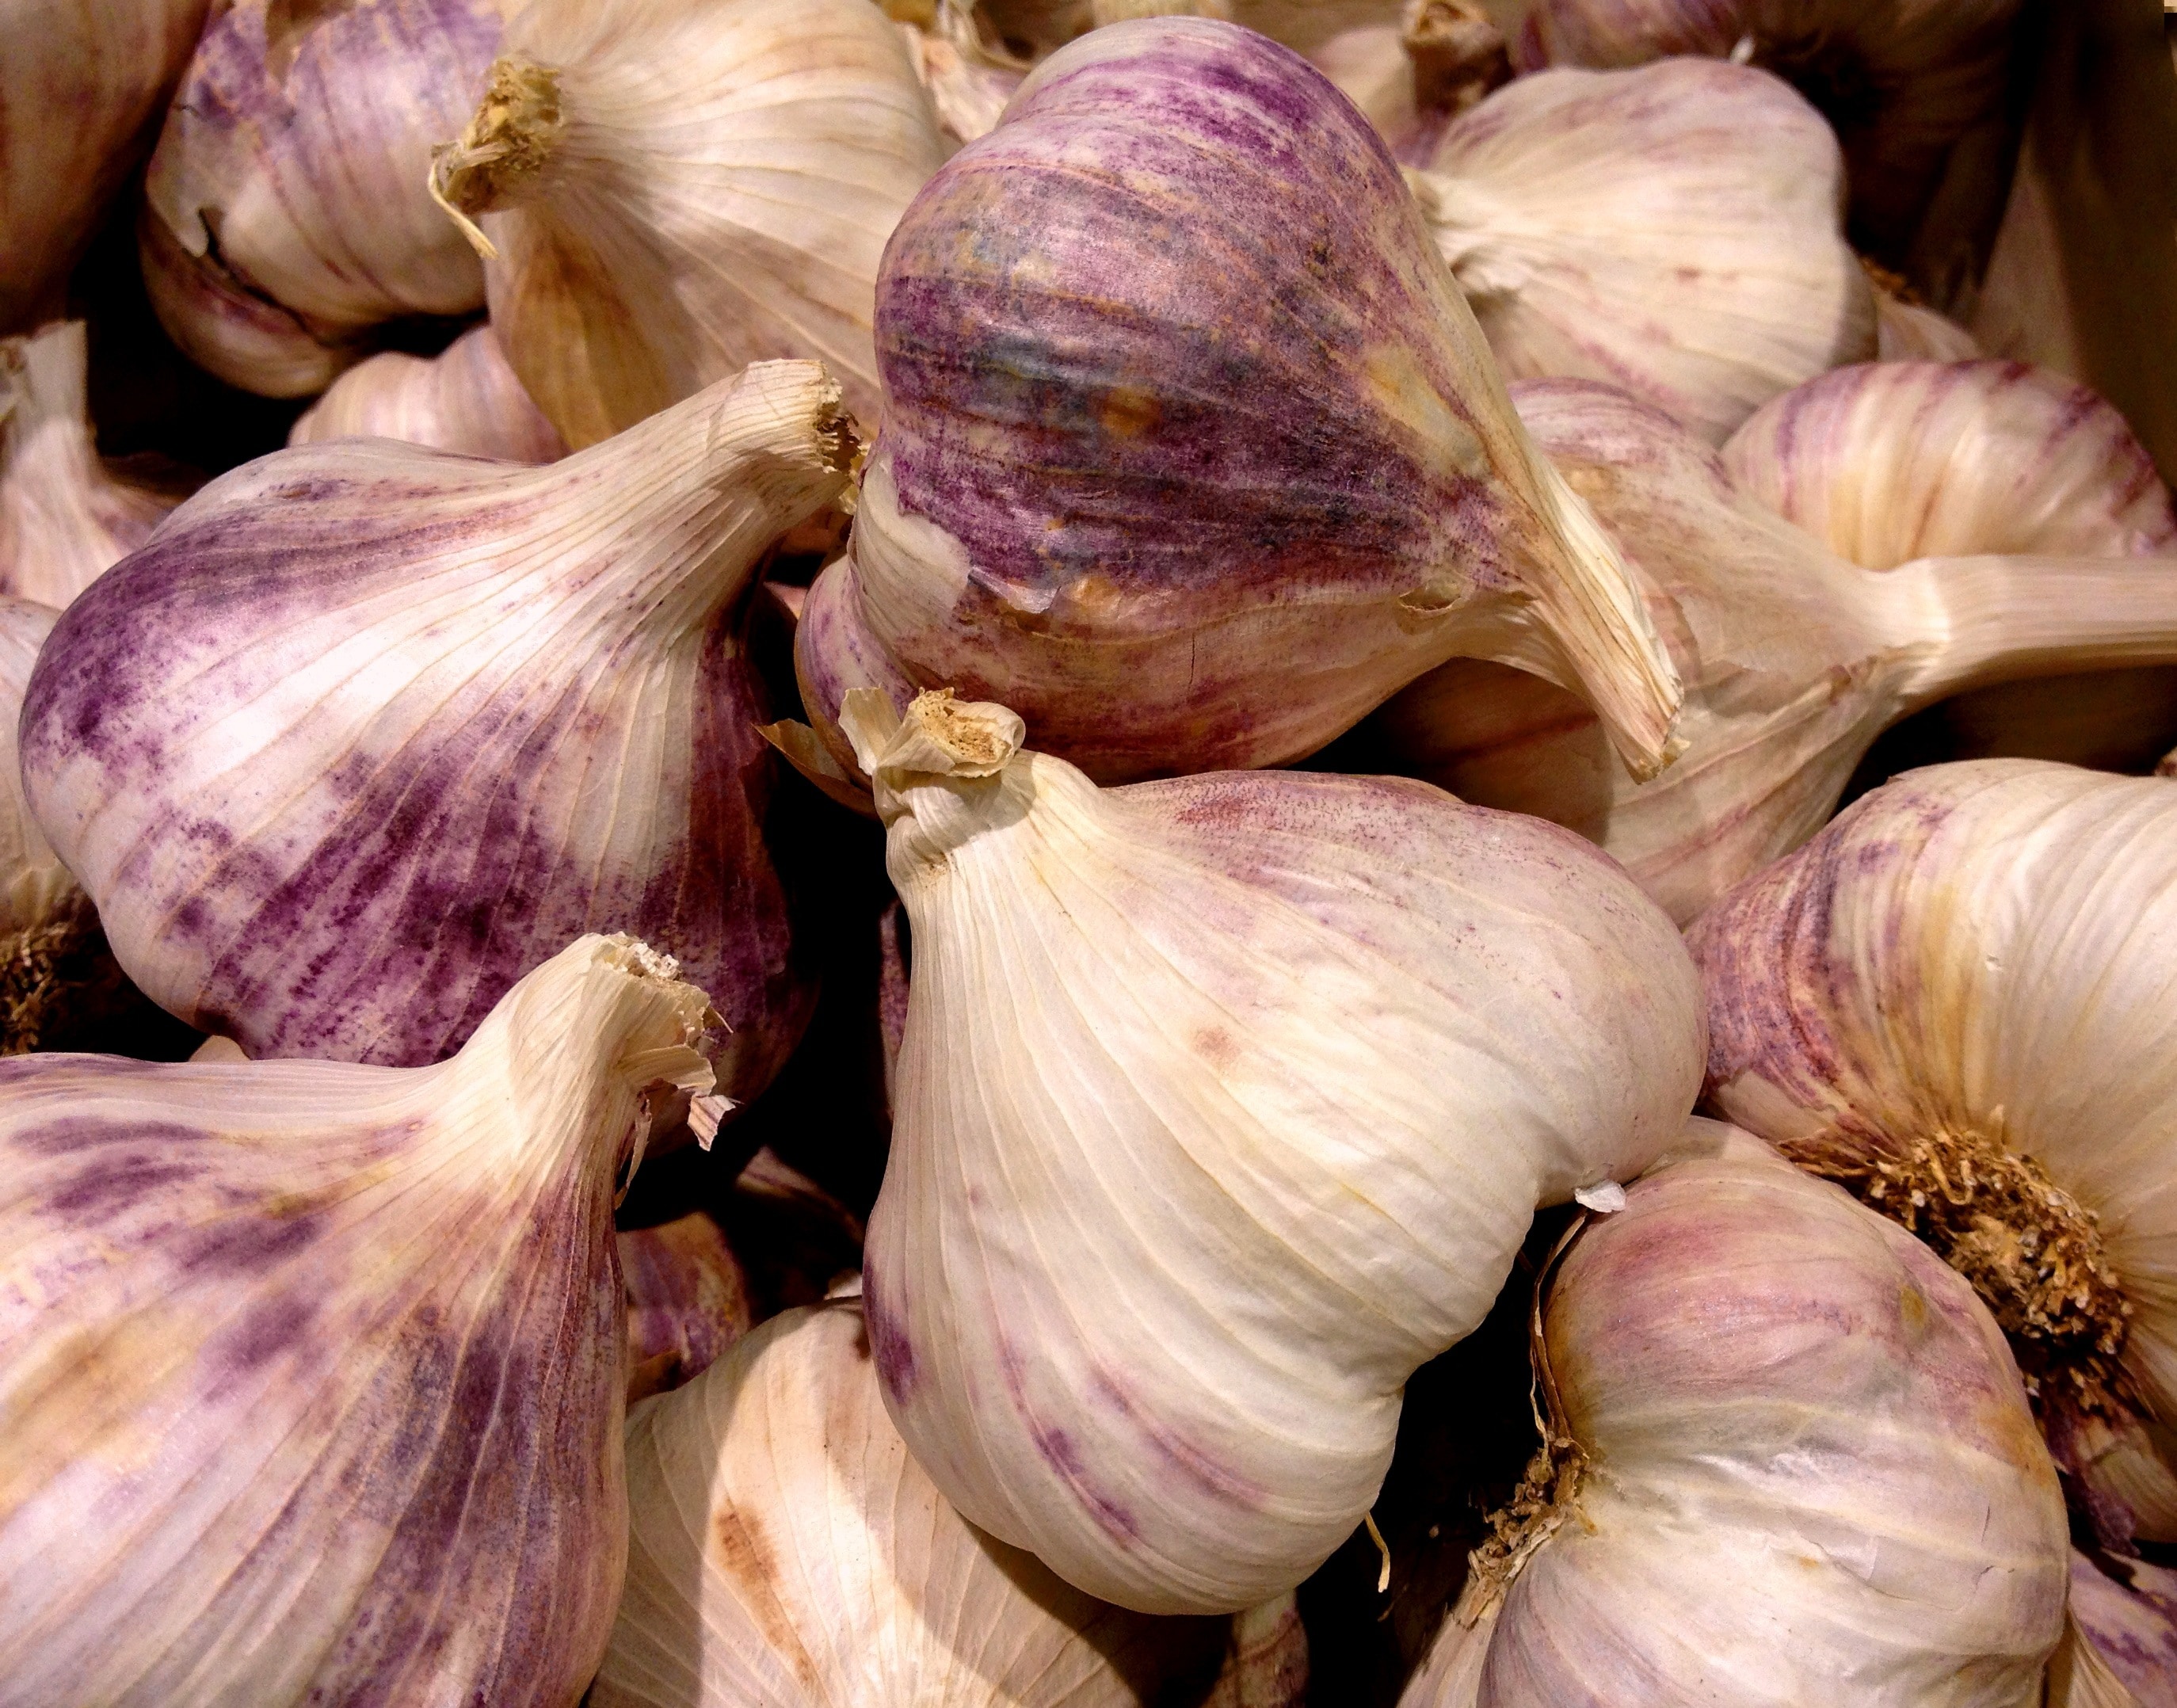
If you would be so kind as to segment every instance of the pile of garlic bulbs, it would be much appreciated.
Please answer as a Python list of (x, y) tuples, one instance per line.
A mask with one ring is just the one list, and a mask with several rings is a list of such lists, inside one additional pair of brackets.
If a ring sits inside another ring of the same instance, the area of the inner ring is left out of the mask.
[[(581, 1708), (2177, 1708), (2177, 523), (2159, 425), (1972, 333), (2042, 24), (2010, 0), (597, 0), (0, 2), (0, 1708), (410, 1703)], [(2177, 183), (2177, 61), (2150, 56)]]

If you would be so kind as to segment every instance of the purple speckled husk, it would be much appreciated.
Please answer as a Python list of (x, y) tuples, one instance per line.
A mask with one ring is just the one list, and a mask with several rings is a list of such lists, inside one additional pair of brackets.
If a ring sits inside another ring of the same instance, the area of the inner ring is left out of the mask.
[(892, 235), (877, 287), (876, 347), (888, 401), (849, 559), (813, 594), (798, 650), (820, 730), (837, 686), (950, 686), (1018, 710), (1038, 745), (1105, 780), (1284, 761), (1313, 750), (1428, 666), (1462, 652), (1550, 657), (1557, 640), (1512, 633), (1565, 622), (1566, 542), (1485, 346), (1378, 137), (1336, 89), (1299, 57), (1253, 33), (1200, 19), (1161, 19), (1106, 27), (1047, 61), (1023, 85), (996, 131), (961, 151), (924, 188)]
[[(838, 489), (811, 424), (777, 430), (771, 467), (754, 473), (711, 433), (754, 379), (726, 382), (592, 452), (532, 472), (368, 439), (281, 451), (215, 483), (76, 604), (42, 654), (25, 701), (24, 772), (34, 812), (97, 903), (123, 963), (164, 1007), (264, 1057), (303, 1056), (408, 1067), (441, 1059), (461, 1044), (513, 981), (585, 930), (629, 930), (677, 957), (725, 1018), (719, 1089), (743, 1101), (767, 1083), (799, 1034), (813, 992), (792, 944), (786, 894), (761, 839), (774, 779), (759, 683), (744, 652), (745, 593), (763, 544)], [(811, 404), (797, 391), (756, 397), (786, 417)], [(325, 690), (267, 709), (315, 668)], [(771, 364), (821, 390), (816, 364)], [(233, 741), (263, 750), (237, 763)]]

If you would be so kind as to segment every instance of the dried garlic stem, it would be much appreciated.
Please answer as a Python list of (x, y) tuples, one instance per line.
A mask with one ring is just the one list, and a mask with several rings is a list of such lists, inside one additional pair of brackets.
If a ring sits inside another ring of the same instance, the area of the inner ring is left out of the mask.
[(2036, 1400), (2063, 1398), (2089, 1411), (2105, 1411), (2128, 1390), (2119, 1361), (2132, 1308), (2106, 1258), (2097, 1215), (2053, 1181), (2037, 1160), (2007, 1149), (2000, 1138), (1970, 1129), (1940, 1128), (1870, 1158), (1848, 1159), (1819, 1138), (1783, 1148), (1802, 1167), (1847, 1186), (1862, 1201), (1915, 1234), (1972, 1283), (2011, 1340)]
[(501, 206), (540, 172), (550, 159), (566, 127), (560, 103), (557, 71), (513, 53), (493, 63), (484, 99), (457, 140), (435, 148), (427, 183), (433, 199), (450, 216), (485, 260), (497, 259), (497, 248), (474, 223), (472, 216)]
[(119, 975), (94, 915), (46, 921), (19, 931), (0, 933), (0, 1055), (24, 1054), (36, 1050), (55, 1027), (119, 985)]
[(2168, 559), (1993, 555), (1928, 558), (1902, 565), (1884, 579), (1896, 595), (1921, 604), (1930, 642), (1918, 679), (1907, 690), (1907, 701), (1916, 707), (1973, 687), (2066, 670), (2177, 662), (2177, 564)]

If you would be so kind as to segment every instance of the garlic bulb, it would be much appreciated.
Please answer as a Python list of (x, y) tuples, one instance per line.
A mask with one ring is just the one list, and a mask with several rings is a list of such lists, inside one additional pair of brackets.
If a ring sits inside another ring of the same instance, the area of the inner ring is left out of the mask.
[(821, 357), (840, 381), (850, 409), (874, 422), (877, 393), (870, 340), (873, 286), (882, 248), (903, 207), (945, 156), (935, 116), (896, 28), (870, 0), (631, 0), (606, 8), (583, 0), (536, 0), (510, 28), (482, 106), (433, 167), (434, 193), (461, 216), (483, 219), (492, 321), (523, 385), (571, 446), (592, 445), (760, 357)]
[(621, 1231), (616, 1239), (628, 1296), (629, 1401), (684, 1384), (713, 1363), (720, 1354), (753, 1326), (755, 1314), (746, 1275), (717, 1224), (699, 1210), (656, 1227)]
[(297, 420), (289, 435), (290, 446), (349, 437), (385, 437), (474, 456), (528, 463), (549, 462), (565, 454), (566, 446), (521, 386), (488, 325), (464, 333), (436, 358), (426, 359), (392, 352), (378, 354), (341, 375), (320, 400)]
[(2177, 1156), (2169, 1140), (2177, 1108), (2177, 1017), (2166, 945), (2177, 925), (2177, 784), (2027, 761), (1983, 761), (1912, 771), (1863, 799), (1805, 848), (1731, 893), (1689, 929), (1710, 990), (1709, 1095), (1722, 1111), (1918, 1231), (1983, 1291), (2017, 1348), (2060, 1462), (2109, 1498), (2090, 1514), (2115, 1543), (2131, 1528), (2168, 1540), (2167, 1514), (2136, 1512), (2075, 1441), (2076, 1419), (2136, 1421), (2131, 1451), (2166, 1454), (2177, 1420)]
[(2136, 1560), (2101, 1557), (2098, 1561), (2075, 1550), (2071, 1558), (2070, 1607), (2072, 1631), (2067, 1634), (2066, 1650), (2050, 1667), (2049, 1708), (2177, 1708), (2177, 1573)]
[(1920, 303), (1906, 301), (1877, 281), (1875, 287), (1877, 325), (1876, 360), (1885, 363), (1916, 361), (1956, 363), (1978, 359), (1983, 353), (1971, 332), (1946, 316)]
[(221, 0), (177, 95), (147, 175), (140, 237), (145, 280), (161, 321), (187, 356), (228, 383), (270, 396), (294, 396), (318, 391), (357, 356), (368, 330), (400, 317), (463, 315), (483, 306), (484, 282), (474, 254), (432, 204), (425, 188), (432, 145), (455, 133), (476, 101), (500, 34), (502, 0), (390, 0), (297, 10), (278, 0)]
[(604, 1649), (626, 1554), (621, 1307), (611, 1226), (615, 1174), (639, 1147), (647, 1086), (708, 1084), (700, 1053), (704, 996), (631, 938), (587, 936), (516, 985), (453, 1061), (407, 1072), (320, 1061), (160, 1066), (96, 1056), (37, 1056), (0, 1063), (8, 1285), (0, 1291), (0, 1415), (8, 1438), (8, 1497), (0, 1520), (0, 1660), (11, 1697), (24, 1703), (576, 1703)]
[(1860, 244), (1891, 266), (1905, 262), (1923, 216), (1945, 188), (1945, 176), (1961, 141), (1983, 128), (2004, 126), (2019, 0), (1909, 0), (1872, 8), (1860, 0), (1536, 0), (1525, 29), (1548, 63), (1623, 68), (1676, 54), (1743, 59), (1798, 85), (1836, 128), (1848, 168), (1853, 227)]
[(60, 312), (67, 280), (112, 198), (141, 157), (151, 127), (188, 60), (205, 18), (207, 0), (10, 0), (0, 11), (0, 32), (8, 47), (0, 56), (0, 334), (28, 329)]
[(636, 1408), (627, 1427), (631, 1550), (619, 1621), (590, 1700), (595, 1708), (796, 1708), (852, 1701), (866, 1708), (1136, 1708), (1136, 1705), (1202, 1703), (1230, 1641), (1225, 1621), (1152, 1619), (1099, 1603), (1057, 1580), (1032, 1558), (979, 1534), (953, 1511), (914, 1460), (885, 1414), (859, 1301), (848, 1298), (774, 1318), (686, 1388)]
[(971, 141), (991, 129), (1028, 68), (1001, 46), (972, 0), (886, 0), (886, 11), (899, 24), (916, 75), (929, 95), (940, 129), (957, 144)]
[(1644, 1708), (1664, 1701), (1736, 1708), (1850, 1702), (1856, 1708), (2040, 1708), (2043, 1669), (2064, 1628), (2068, 1543), (2061, 1495), (2000, 1334), (1968, 1288), (1908, 1236), (1744, 1137), (1695, 1122), (1714, 1154), (1690, 1155), (1629, 1186), (1622, 1211), (1589, 1220), (1566, 1249), (1536, 1306), (1536, 1368), (1552, 1406), (1551, 1443), (1493, 1542), (1477, 1552), (1468, 1589), (1402, 1708)]
[(1464, 661), (1436, 670), (1388, 706), (1377, 728), (1400, 766), (1469, 800), (1549, 817), (1598, 841), (1680, 922), (1820, 828), (1876, 734), (1908, 712), (1978, 684), (2071, 669), (2177, 660), (2177, 582), (2158, 561), (2066, 555), (1928, 556), (1880, 573), (1845, 560), (1736, 488), (1714, 453), (1667, 417), (1608, 388), (1581, 381), (1539, 381), (1514, 388), (1521, 414), (1545, 451), (1590, 504), (1640, 580), (1687, 685), (1682, 756), (1661, 778), (1637, 783), (1611, 762), (1602, 730), (1572, 696), (1531, 676)]
[(1452, 125), (1411, 184), (1435, 237), (1508, 378), (1573, 376), (1608, 381), (1671, 414), (1699, 435), (1719, 445), (1758, 405), (1821, 372), (1876, 353), (1876, 308), (1867, 276), (1841, 232), (1842, 162), (1830, 125), (1789, 86), (1760, 70), (1689, 57), (1624, 71), (1547, 70), (1516, 79)]
[(798, 1036), (811, 993), (790, 944), (784, 894), (760, 837), (772, 782), (756, 678), (739, 636), (747, 591), (769, 543), (838, 493), (849, 454), (835, 387), (815, 363), (762, 363), (589, 452), (538, 469), (483, 462), (380, 439), (281, 450), (215, 481), (65, 615), (41, 657), (23, 716), (25, 789), (42, 827), (95, 901), (120, 963), (155, 1001), (259, 1057), (296, 1055), (417, 1066), (453, 1050), (517, 978), (579, 931), (622, 923), (674, 947), (728, 1022), (719, 1090), (739, 1102), (765, 1084)]
[[(1891, 363), (1841, 369), (1777, 400), (1750, 419), (1722, 453), (1735, 484), (1854, 561), (1880, 570), (1925, 554), (1986, 552), (2177, 557), (2177, 516), (2152, 459), (2114, 407), (2085, 387), (2049, 371), (2010, 362)], [(1962, 695), (1940, 709), (1955, 756), (2041, 756), (2115, 769), (2143, 770), (2177, 737), (2177, 670), (2158, 668), (2001, 685)], [(2177, 577), (2177, 560), (2162, 572)]]
[(847, 690), (908, 684), (999, 696), (1029, 719), (1040, 745), (1103, 779), (1289, 761), (1320, 747), (1422, 670), (1458, 654), (1523, 662), (1592, 698), (1627, 761), (1645, 772), (1667, 762), (1678, 685), (1616, 552), (1519, 426), (1481, 336), (1377, 136), (1307, 63), (1263, 38), (1212, 20), (1157, 19), (1094, 30), (1031, 74), (996, 131), (956, 155), (914, 201), (887, 248), (876, 322), (887, 412), (863, 483), (850, 554), (812, 587), (796, 647), (810, 712), (843, 764), (854, 756), (831, 724)]
[(101, 462), (87, 412), (87, 329), (80, 321), (53, 322), (30, 336), (0, 340), (0, 593), (63, 608), (111, 565), (140, 546), (178, 497), (119, 478)]
[(1410, 782), (1273, 772), (1198, 775), (1102, 792), (1064, 761), (1019, 750), (1022, 720), (1003, 707), (925, 693), (902, 720), (866, 689), (845, 710), (888, 828), (887, 868), (913, 926), (914, 960), (889, 1163), (865, 1247), (865, 1297), (886, 1400), (910, 1449), (963, 1514), (1099, 1597), (1154, 1613), (1234, 1610), (1292, 1587), (1361, 1522), (1385, 1472), (1407, 1376), (1481, 1321), (1538, 1206), (1637, 1172), (1678, 1132), (1700, 1071), (1699, 996), (1671, 925), (1606, 859), (1551, 826), (1467, 806)]

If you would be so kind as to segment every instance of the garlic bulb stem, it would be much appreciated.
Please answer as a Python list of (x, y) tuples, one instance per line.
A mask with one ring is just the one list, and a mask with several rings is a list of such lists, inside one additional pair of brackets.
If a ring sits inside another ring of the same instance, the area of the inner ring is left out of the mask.
[(2063, 671), (2177, 662), (2177, 559), (2021, 555), (1933, 558), (1899, 566), (1869, 583), (1885, 591), (1894, 582), (1901, 605), (1919, 610), (1923, 658), (1902, 686), (1902, 700), (1914, 708), (1967, 689)]
[(430, 196), (456, 223), (483, 259), (497, 260), (499, 251), (470, 216), (486, 209), (516, 202), (544, 170), (565, 131), (556, 71), (519, 54), (510, 54), (493, 63), (483, 101), (458, 139), (434, 149), (427, 183)]

